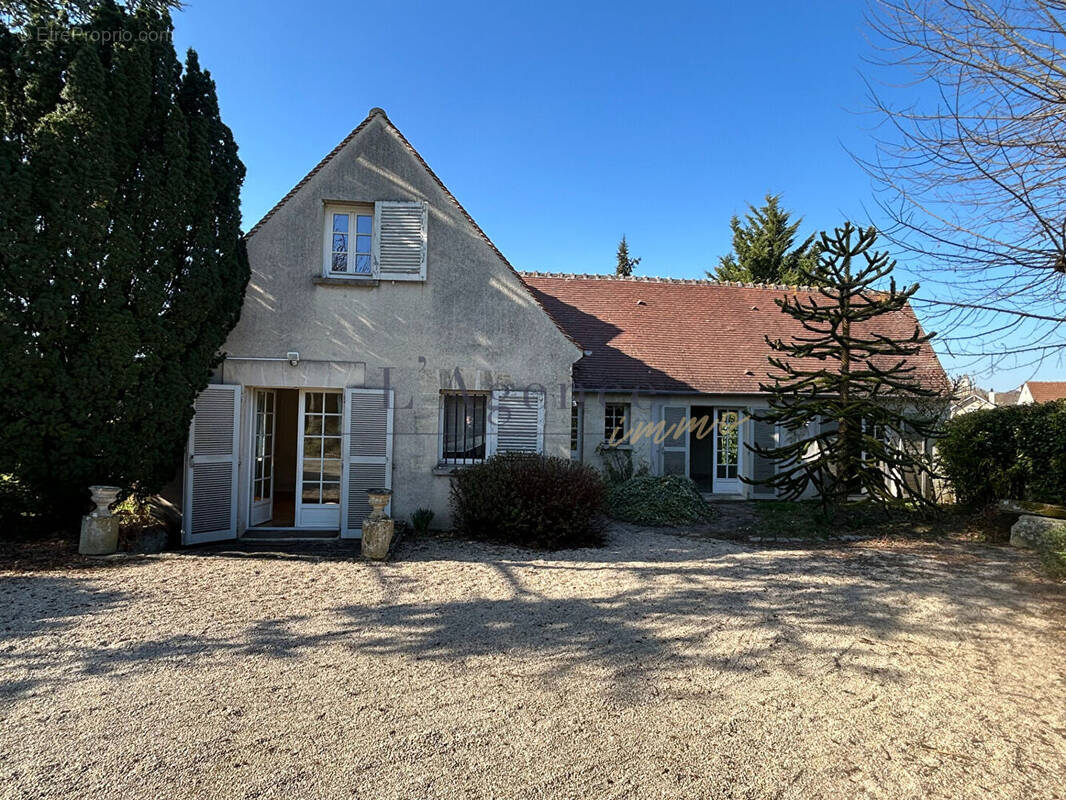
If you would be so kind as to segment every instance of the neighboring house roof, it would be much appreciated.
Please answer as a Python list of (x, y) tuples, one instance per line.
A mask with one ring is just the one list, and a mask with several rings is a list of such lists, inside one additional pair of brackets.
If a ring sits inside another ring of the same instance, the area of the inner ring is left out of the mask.
[[(758, 393), (771, 368), (766, 359), (771, 352), (763, 335), (786, 340), (804, 331), (795, 319), (781, 311), (773, 300), (787, 295), (818, 297), (812, 290), (661, 278), (621, 278), (613, 276), (522, 273), (523, 279), (562, 327), (589, 352), (574, 367), (574, 385), (581, 389), (634, 390), (686, 393)], [(911, 361), (923, 385), (947, 390), (948, 380), (931, 346), (926, 343)], [(889, 336), (909, 337), (918, 323), (910, 307), (878, 322), (878, 331)]]
[(1028, 387), (1034, 402), (1039, 403), (1052, 401), (1066, 398), (1066, 381), (1051, 382), (1045, 381), (1028, 381), (1023, 385)]
[(1011, 390), (1013, 391), (1001, 392), (994, 392), (994, 401), (996, 406), (1002, 406), (1017, 405), (1021, 393), (1020, 390)]
[[(250, 238), (267, 222), (320, 171), (379, 116), (384, 124), (410, 152), (479, 235), (506, 267), (521, 278), (518, 272), (436, 174), (420, 154), (392, 122), (383, 109), (376, 107), (370, 110), (366, 118), (357, 126), (332, 150), (323, 158), (246, 233), (244, 238)], [(533, 300), (537, 302), (562, 333), (576, 345), (580, 346), (554, 316), (540, 302), (534, 295)]]
[(951, 415), (953, 416), (984, 408), (992, 408), (996, 406), (982, 394), (972, 392), (961, 397), (954, 402), (951, 408)]

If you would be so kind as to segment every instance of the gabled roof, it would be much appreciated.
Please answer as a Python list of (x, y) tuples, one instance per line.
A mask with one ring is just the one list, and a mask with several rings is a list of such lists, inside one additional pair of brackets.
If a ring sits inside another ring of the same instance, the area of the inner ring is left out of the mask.
[[(375, 106), (368, 113), (367, 117), (346, 136), (258, 221), (245, 235), (245, 239), (252, 237), (268, 221), (320, 171), (377, 118), (395, 135), (402, 144), (421, 165), (446, 196), (505, 266), (521, 279), (521, 276), (466, 210), (402, 133), (391, 121), (384, 110)], [(531, 297), (541, 308), (565, 336), (578, 346), (566, 330), (543, 305), (535, 294), (531, 292)]]
[(1066, 381), (1028, 381), (1024, 385), (1028, 387), (1035, 403), (1047, 402), (1066, 398)]
[[(798, 321), (782, 312), (773, 301), (786, 295), (818, 296), (815, 290), (773, 286), (716, 283), (709, 281), (654, 278), (621, 278), (613, 276), (521, 273), (525, 281), (567, 332), (589, 353), (574, 366), (574, 386), (588, 390), (612, 389), (686, 393), (758, 393), (770, 369), (766, 358), (771, 352), (763, 336), (787, 340), (804, 332)], [(931, 388), (948, 389), (948, 380), (931, 346), (926, 343), (911, 361), (921, 382)], [(918, 322), (910, 307), (876, 323), (879, 333), (910, 337)]]

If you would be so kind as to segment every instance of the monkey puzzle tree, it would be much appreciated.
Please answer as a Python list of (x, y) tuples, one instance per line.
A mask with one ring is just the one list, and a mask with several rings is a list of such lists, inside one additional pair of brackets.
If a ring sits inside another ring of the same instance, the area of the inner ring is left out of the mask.
[(91, 29), (129, 32), (129, 37), (35, 36), (32, 31), (74, 28), (67, 12), (44, 14), (31, 10), (10, 28), (0, 14), (0, 227), (0, 431), (0, 469), (54, 500), (70, 500), (92, 482), (114, 483), (141, 491), (154, 491), (171, 476), (179, 460), (195, 396), (206, 383), (220, 347), (237, 319), (249, 273), (240, 233), (239, 193), (244, 173), (231, 132), (221, 121), (213, 82), (190, 51), (183, 71), (170, 42), (171, 19), (161, 4), (136, 4), (129, 8), (108, 2), (82, 3), (77, 21)]
[[(932, 473), (924, 442), (936, 435), (943, 388), (919, 381), (913, 360), (934, 334), (924, 334), (915, 320), (912, 330), (901, 334), (898, 318), (919, 286), (897, 289), (894, 278), (886, 291), (873, 285), (890, 276), (894, 266), (887, 253), (872, 250), (878, 233), (872, 228), (856, 228), (848, 222), (831, 234), (821, 233), (819, 274), (824, 286), (804, 297), (794, 295), (776, 301), (781, 310), (799, 322), (804, 332), (788, 341), (766, 338), (775, 355), (768, 358), (776, 373), (768, 374), (772, 382), (760, 387), (770, 395), (770, 408), (755, 419), (780, 426), (789, 440), (769, 448), (751, 446), (757, 454), (777, 462), (777, 472), (761, 483), (775, 488), (783, 499), (798, 499), (811, 485), (818, 491), (827, 513), (839, 508), (853, 494), (860, 492), (884, 505), (901, 496), (927, 503), (921, 480)], [(891, 316), (897, 316), (892, 326), (883, 323)]]

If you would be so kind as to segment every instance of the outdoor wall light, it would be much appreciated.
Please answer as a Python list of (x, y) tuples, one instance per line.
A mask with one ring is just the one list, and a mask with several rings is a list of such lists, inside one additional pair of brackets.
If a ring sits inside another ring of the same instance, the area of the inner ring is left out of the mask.
[(299, 353), (290, 351), (291, 352), (287, 352), (286, 356), (291, 366), (297, 366), (299, 362), (300, 358)]

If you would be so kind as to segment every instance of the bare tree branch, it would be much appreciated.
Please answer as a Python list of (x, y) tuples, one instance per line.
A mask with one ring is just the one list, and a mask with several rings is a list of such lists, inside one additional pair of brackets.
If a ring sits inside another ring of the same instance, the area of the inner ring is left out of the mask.
[[(904, 83), (867, 85), (872, 103), (882, 122), (873, 156), (858, 160), (875, 180), (879, 209), (892, 223), (881, 233), (909, 254), (905, 263), (922, 278), (926, 294), (935, 286), (939, 297), (924, 299), (935, 306), (941, 343), (974, 338), (975, 331), (985, 330), (990, 338), (980, 352), (989, 358), (1034, 351), (1045, 357), (1066, 346), (1066, 130), (1066, 3), (1061, 0), (872, 0), (867, 16), (876, 54), (870, 62)], [(996, 347), (992, 337), (1013, 339), (1011, 346)], [(1016, 325), (1001, 324), (1003, 314), (1013, 315)]]

